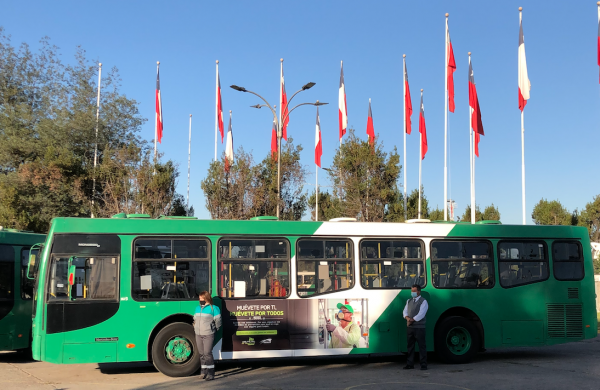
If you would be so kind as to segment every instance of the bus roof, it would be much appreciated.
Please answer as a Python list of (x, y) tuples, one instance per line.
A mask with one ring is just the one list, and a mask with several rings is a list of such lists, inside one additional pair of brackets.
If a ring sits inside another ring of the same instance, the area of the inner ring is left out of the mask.
[(544, 238), (568, 238), (589, 239), (586, 227), (566, 226), (517, 225), (452, 223), (428, 223), (410, 224), (398, 222), (354, 222), (350, 223), (340, 222), (290, 221), (256, 220), (222, 220), (123, 218), (116, 219), (108, 218), (65, 218), (53, 218), (50, 234), (71, 233), (81, 233), (141, 235), (262, 235), (288, 236), (301, 235), (377, 237), (385, 236), (396, 237), (433, 237)]

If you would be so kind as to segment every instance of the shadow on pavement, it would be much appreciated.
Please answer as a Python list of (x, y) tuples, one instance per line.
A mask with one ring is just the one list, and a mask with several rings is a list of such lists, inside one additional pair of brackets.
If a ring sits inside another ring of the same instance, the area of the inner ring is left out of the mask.
[(154, 373), (158, 371), (151, 362), (130, 362), (128, 363), (99, 363), (97, 368), (102, 374), (113, 375), (125, 374), (142, 373)]
[(14, 351), (0, 352), (0, 363), (23, 364), (36, 362), (32, 359), (30, 351), (22, 351)]

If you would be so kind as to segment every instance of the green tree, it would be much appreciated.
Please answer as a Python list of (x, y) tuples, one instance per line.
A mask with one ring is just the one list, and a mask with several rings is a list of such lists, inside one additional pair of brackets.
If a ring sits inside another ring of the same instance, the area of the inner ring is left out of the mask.
[(383, 152), (381, 142), (377, 139), (372, 147), (369, 142), (356, 137), (354, 130), (350, 129), (347, 139), (336, 152), (331, 168), (327, 173), (337, 192), (338, 203), (332, 202), (331, 206), (336, 208), (331, 211), (326, 209), (326, 205), (321, 206), (324, 213), (334, 216), (354, 217), (361, 221), (400, 221), (404, 219), (402, 194), (398, 187), (397, 183), (402, 168), (399, 164), (399, 156), (395, 148), (390, 154)]
[[(89, 61), (83, 49), (78, 47), (73, 64), (61, 63), (59, 50), (46, 38), (42, 39), (39, 51), (32, 52), (27, 43), (15, 48), (2, 28), (0, 28), (0, 224), (45, 233), (52, 218), (62, 216), (90, 216), (93, 210), (96, 215), (107, 215), (109, 210), (102, 210), (106, 180), (100, 180), (100, 166), (106, 158), (116, 158), (114, 152), (135, 143), (140, 149), (140, 154), (146, 154), (149, 145), (138, 136), (144, 120), (139, 113), (137, 102), (121, 93), (117, 68), (103, 71), (100, 115), (96, 137), (97, 61)], [(148, 191), (153, 190), (158, 194), (145, 194), (146, 200), (157, 211), (164, 208), (163, 200), (170, 200), (172, 179), (176, 172), (176, 166), (169, 161), (156, 169), (167, 175), (145, 180)], [(94, 150), (97, 144), (98, 168), (94, 169)], [(115, 167), (125, 167), (116, 163)]]
[[(466, 208), (464, 214), (460, 217), (460, 221), (463, 222), (471, 222), (471, 206), (469, 203)], [(480, 210), (479, 205), (476, 204), (475, 209), (475, 222), (483, 220), (483, 215)]]
[[(418, 219), (418, 209), (419, 193), (418, 189), (414, 189), (407, 197), (407, 209), (408, 219)], [(423, 186), (421, 186), (421, 219), (429, 219), (429, 210), (428, 201), (425, 195)]]
[[(341, 208), (339, 198), (333, 195), (328, 192), (319, 191), (319, 221), (327, 221), (334, 218), (339, 218), (341, 215)], [(308, 199), (308, 205), (311, 212), (311, 219), (315, 221), (315, 193), (313, 192)]]
[[(234, 163), (230, 168), (229, 172), (225, 171), (224, 153), (220, 161), (212, 163), (205, 178), (201, 183), (206, 199), (206, 206), (214, 219), (248, 219), (255, 216), (276, 215), (277, 199), (277, 161), (273, 159), (269, 153), (258, 165), (254, 165), (252, 155), (239, 148), (236, 153)], [(280, 220), (300, 220), (307, 207), (307, 196), (303, 192), (303, 185), (307, 171), (300, 163), (301, 146), (294, 146), (292, 137), (288, 141), (282, 149), (281, 166), (281, 201)]]
[(444, 219), (444, 211), (438, 207), (435, 207), (437, 208), (429, 212), (429, 219), (432, 221), (443, 221)]
[(173, 199), (170, 210), (168, 216), (185, 216), (194, 217), (194, 209), (191, 205), (188, 210), (186, 199), (182, 194), (176, 194)]
[(491, 205), (486, 207), (484, 211), (482, 216), (483, 220), (491, 220), (500, 221), (501, 215), (497, 207), (495, 207), (493, 203)]
[(532, 218), (536, 225), (571, 225), (573, 216), (558, 200), (548, 201), (545, 199), (541, 199), (535, 206), (532, 213)]
[(591, 242), (600, 242), (600, 195), (596, 195), (591, 202), (587, 203), (585, 207), (581, 212), (578, 219), (578, 226), (585, 226), (588, 230), (590, 237)]

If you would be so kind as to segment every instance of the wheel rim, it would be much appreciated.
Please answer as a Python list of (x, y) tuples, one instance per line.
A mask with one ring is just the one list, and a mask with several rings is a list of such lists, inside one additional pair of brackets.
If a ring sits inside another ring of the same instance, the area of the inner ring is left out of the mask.
[(453, 327), (448, 333), (446, 339), (446, 344), (449, 350), (455, 355), (462, 355), (466, 353), (470, 350), (472, 342), (472, 338), (470, 333), (466, 329), (462, 327)]
[(172, 364), (184, 364), (191, 360), (193, 353), (193, 344), (186, 338), (182, 336), (175, 336), (169, 340), (166, 344), (165, 349), (165, 356), (168, 362)]

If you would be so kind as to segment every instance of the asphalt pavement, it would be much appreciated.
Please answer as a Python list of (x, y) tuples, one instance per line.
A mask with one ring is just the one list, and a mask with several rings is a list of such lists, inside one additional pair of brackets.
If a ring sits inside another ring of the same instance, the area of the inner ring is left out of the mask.
[(31, 361), (16, 353), (0, 353), (0, 389), (87, 389), (91, 388), (159, 390), (174, 389), (301, 389), (311, 390), (326, 389), (332, 390), (401, 389), (482, 389), (486, 390), (503, 389), (600, 389), (600, 338), (579, 342), (547, 347), (498, 349), (479, 354), (473, 363), (462, 365), (444, 365), (431, 353), (429, 360), (429, 370), (403, 370), (405, 356), (358, 358), (354, 357), (293, 360), (217, 362), (216, 379), (207, 383), (198, 376), (177, 379), (164, 376), (147, 363), (62, 365)]

